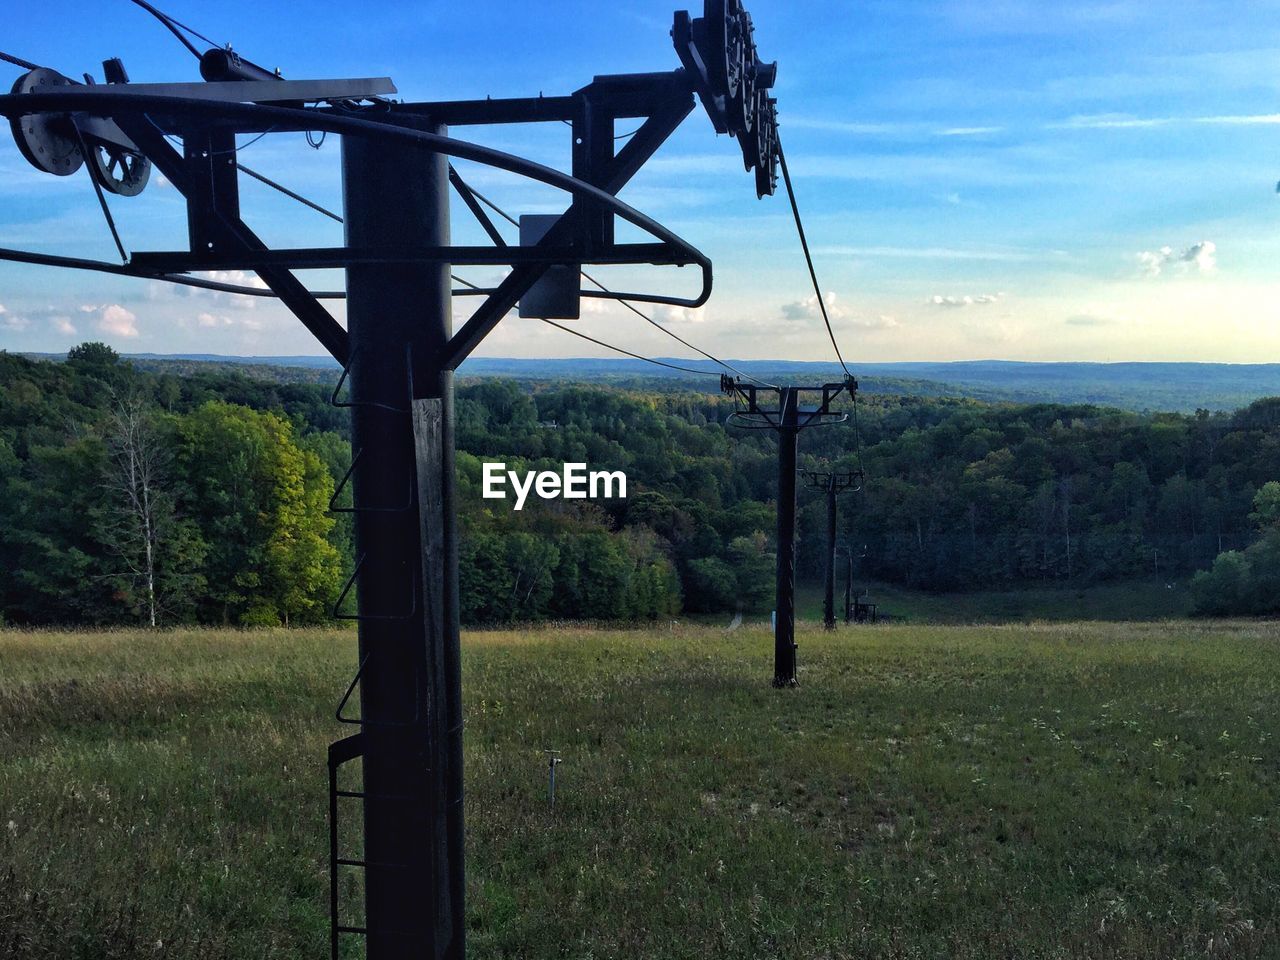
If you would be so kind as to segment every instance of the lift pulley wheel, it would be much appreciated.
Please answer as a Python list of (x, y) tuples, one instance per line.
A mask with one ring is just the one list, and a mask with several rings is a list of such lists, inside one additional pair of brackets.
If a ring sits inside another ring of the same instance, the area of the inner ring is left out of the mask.
[(117, 145), (98, 141), (88, 141), (90, 170), (98, 182), (105, 190), (118, 195), (130, 197), (138, 195), (147, 185), (151, 169), (151, 162), (146, 157)]
[[(10, 122), (15, 141), (22, 155), (38, 170), (60, 176), (68, 176), (77, 172), (84, 162), (73, 120), (67, 114), (29, 114), (12, 118)], [(76, 85), (73, 81), (54, 70), (42, 67), (37, 68), (18, 78), (11, 91), (14, 95), (44, 92), (53, 87)]]
[[(762, 89), (757, 95), (760, 102), (754, 136), (755, 142), (755, 178), (758, 198), (775, 193), (778, 176), (778, 137), (776, 99), (767, 96)], [(752, 164), (748, 163), (746, 168), (751, 169)]]
[(711, 81), (727, 103), (737, 97), (741, 86), (743, 66), (745, 61), (744, 37), (741, 30), (741, 17), (744, 12), (740, 0), (705, 0), (703, 22), (706, 33), (707, 70)]
[(735, 92), (731, 90), (728, 105), (730, 128), (739, 139), (750, 138), (756, 122), (759, 57), (754, 38), (754, 27), (749, 13), (741, 9), (737, 19), (737, 28), (740, 71), (740, 81)]

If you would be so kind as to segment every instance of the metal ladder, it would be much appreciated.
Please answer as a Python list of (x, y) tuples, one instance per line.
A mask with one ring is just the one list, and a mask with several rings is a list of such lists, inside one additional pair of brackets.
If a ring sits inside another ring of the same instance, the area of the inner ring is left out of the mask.
[[(412, 797), (369, 793), (363, 790), (339, 789), (339, 773), (344, 764), (364, 757), (364, 728), (368, 726), (405, 727), (418, 725), (423, 719), (422, 703), (416, 703), (413, 717), (405, 722), (376, 722), (346, 715), (345, 709), (361, 680), (370, 653), (366, 654), (336, 708), (334, 716), (340, 723), (358, 726), (361, 731), (331, 744), (328, 749), (330, 950), (331, 960), (338, 960), (343, 936), (369, 937), (370, 931), (366, 920), (364, 925), (344, 924), (341, 918), (340, 880), (343, 869), (367, 870), (372, 869), (409, 870), (410, 864), (374, 862), (359, 858), (343, 856), (340, 847), (341, 800), (356, 800), (362, 808), (367, 798), (396, 802), (411, 802)], [(350, 466), (336, 486), (328, 506), (331, 513), (408, 513), (417, 509), (415, 485), (411, 479), (405, 503), (392, 506), (340, 507), (337, 502), (353, 475), (364, 450), (354, 452)], [(335, 619), (360, 621), (373, 620), (407, 620), (417, 615), (419, 590), (415, 582), (410, 609), (404, 614), (347, 614), (341, 612), (342, 605), (355, 587), (365, 560), (362, 554), (334, 604), (332, 614)], [(369, 407), (394, 415), (409, 416), (409, 408), (373, 402), (339, 401), (339, 395), (349, 375), (350, 365), (348, 360), (331, 396), (330, 403), (338, 408)], [(405, 931), (377, 930), (378, 936), (409, 937), (415, 934)], [(405, 395), (412, 397), (411, 381)]]

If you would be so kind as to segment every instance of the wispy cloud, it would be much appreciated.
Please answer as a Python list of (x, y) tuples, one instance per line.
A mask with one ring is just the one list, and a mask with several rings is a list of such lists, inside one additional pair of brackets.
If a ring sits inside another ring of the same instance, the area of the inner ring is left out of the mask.
[(226, 315), (203, 312), (196, 316), (196, 325), (201, 328), (217, 328), (237, 326), (250, 330), (258, 330), (262, 328), (262, 321), (254, 317), (241, 317), (233, 318)]
[(870, 258), (885, 258), (1009, 262), (1037, 262), (1066, 257), (1065, 251), (1036, 251), (996, 248), (906, 247), (893, 246), (822, 246), (814, 249), (814, 253), (826, 256), (846, 256)]
[(917, 123), (833, 120), (825, 118), (787, 117), (784, 122), (788, 128), (840, 133), (855, 135), (880, 135), (918, 133), (924, 128)]
[(1223, 125), (1227, 126), (1280, 124), (1280, 114), (1267, 114), (1219, 115), (1183, 117), (1139, 117), (1123, 114), (1105, 114), (1076, 116), (1064, 121), (1046, 124), (1046, 129), (1123, 129), (1150, 128), (1177, 125)]
[(946, 137), (970, 137), (991, 135), (1003, 132), (1006, 129), (1002, 126), (974, 126), (972, 127), (956, 127), (943, 129), (935, 131), (937, 136)]
[(1003, 320), (995, 322), (972, 322), (963, 324), (962, 329), (967, 339), (976, 343), (1005, 345), (1015, 343), (1023, 339), (1027, 331), (1025, 325), (1012, 321)]
[(953, 295), (934, 295), (927, 302), (931, 305), (946, 308), (963, 308), (988, 305), (996, 303), (1004, 298), (1005, 293), (1001, 291), (995, 293), (957, 296)]
[(887, 315), (876, 315), (878, 316), (859, 317), (846, 321), (847, 325), (864, 331), (885, 330), (897, 328), (901, 325), (895, 317)]
[(803, 117), (788, 117), (785, 121), (787, 128), (844, 134), (852, 136), (921, 138), (936, 137), (971, 137), (991, 135), (1005, 131), (1005, 127), (993, 125), (948, 125), (940, 126), (936, 123), (917, 121), (866, 121)]

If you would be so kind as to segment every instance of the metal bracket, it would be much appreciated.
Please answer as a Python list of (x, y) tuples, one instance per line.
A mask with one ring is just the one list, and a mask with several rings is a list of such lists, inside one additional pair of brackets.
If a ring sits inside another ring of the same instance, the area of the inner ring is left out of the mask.
[(409, 611), (404, 614), (343, 614), (339, 612), (342, 605), (357, 582), (360, 572), (368, 554), (363, 552), (351, 574), (334, 604), (332, 615), (334, 619), (357, 621), (405, 621), (411, 619), (417, 614), (419, 590), (415, 578), (411, 581), (412, 603)]

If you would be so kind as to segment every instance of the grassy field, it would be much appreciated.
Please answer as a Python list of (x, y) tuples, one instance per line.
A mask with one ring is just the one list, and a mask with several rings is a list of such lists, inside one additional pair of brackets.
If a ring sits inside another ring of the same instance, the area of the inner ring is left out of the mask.
[[(475, 958), (906, 958), (1247, 957), (1280, 956), (1280, 625), (1181, 623), (951, 627), (894, 626), (838, 632), (802, 629), (800, 689), (771, 690), (770, 639), (759, 629), (684, 628), (609, 632), (567, 629), (466, 634), (470, 942)], [(0, 631), (0, 957), (63, 960), (305, 958), (327, 957), (325, 745), (342, 733), (330, 714), (354, 662), (353, 635), (341, 632), (32, 633)], [(544, 747), (563, 752), (558, 806), (547, 806)]]
[[(1190, 615), (1191, 600), (1186, 579), (1171, 583), (1163, 579), (1147, 579), (1087, 585), (1063, 585), (955, 593), (935, 593), (882, 583), (858, 583), (856, 588), (868, 590), (868, 598), (896, 622), (956, 624), (1027, 622), (1032, 621), (1123, 621), (1176, 619)], [(821, 621), (823, 602), (821, 584), (803, 584), (797, 586), (797, 602), (800, 615)], [(843, 581), (837, 583), (836, 600), (837, 614), (842, 617)]]

